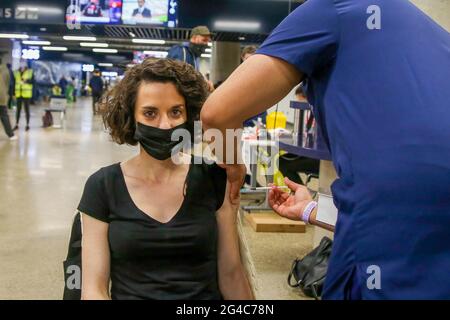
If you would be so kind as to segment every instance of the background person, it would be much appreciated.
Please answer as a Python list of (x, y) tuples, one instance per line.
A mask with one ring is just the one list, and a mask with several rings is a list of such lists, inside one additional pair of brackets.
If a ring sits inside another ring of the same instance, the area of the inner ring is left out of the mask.
[(28, 68), (27, 62), (22, 62), (20, 68), (14, 72), (15, 82), (15, 97), (17, 102), (16, 119), (16, 124), (13, 130), (18, 130), (22, 106), (24, 106), (25, 110), (26, 118), (26, 131), (30, 130), (29, 129), (30, 115), (30, 101), (33, 95), (33, 87), (34, 77), (33, 70)]
[(169, 51), (167, 58), (171, 59), (178, 60), (185, 62), (191, 65), (198, 71), (199, 69), (199, 60), (202, 53), (204, 53), (206, 48), (208, 48), (208, 44), (211, 40), (212, 35), (209, 29), (205, 26), (198, 26), (192, 29), (189, 43), (185, 43), (181, 45), (176, 45), (172, 47)]
[(92, 102), (93, 114), (96, 115), (97, 113), (97, 104), (99, 101), (103, 93), (104, 87), (104, 83), (99, 70), (95, 69), (92, 77), (90, 80), (89, 85), (92, 91), (91, 93), (92, 95)]
[(7, 106), (9, 99), (10, 75), (8, 68), (4, 65), (0, 58), (0, 118), (4, 129), (6, 133), (10, 140), (17, 140), (17, 138), (14, 134), (13, 130), (12, 130), (8, 114), (8, 110)]
[(58, 84), (62, 91), (62, 95), (65, 95), (66, 94), (66, 90), (68, 83), (68, 82), (64, 75), (60, 78), (60, 79)]
[(79, 79), (76, 77), (72, 76), (71, 79), (72, 79), (72, 83), (74, 87), (73, 94), (73, 101), (75, 102), (77, 101), (77, 97), (79, 93)]
[(132, 14), (133, 17), (142, 18), (151, 18), (152, 14), (151, 15), (151, 11), (149, 8), (145, 7), (145, 0), (138, 0), (138, 8), (134, 9), (133, 13)]
[(241, 56), (241, 60), (244, 61), (257, 52), (257, 47), (253, 45), (248, 45), (250, 46), (246, 46), (242, 49)]
[(90, 17), (102, 17), (103, 15), (102, 10), (99, 4), (99, 0), (91, 0), (86, 6), (82, 12), (83, 16)]
[(14, 73), (12, 69), (12, 67), (10, 63), (7, 63), (7, 67), (9, 74), (10, 79), (8, 93), (9, 97), (7, 106), (9, 110), (10, 109), (12, 108), (13, 98), (15, 94), (15, 80)]

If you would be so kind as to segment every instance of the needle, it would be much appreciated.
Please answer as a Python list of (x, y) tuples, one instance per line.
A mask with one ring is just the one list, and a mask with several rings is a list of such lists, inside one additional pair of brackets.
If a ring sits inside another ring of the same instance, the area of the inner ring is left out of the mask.
[(275, 186), (271, 187), (252, 187), (249, 189), (254, 190), (269, 190), (273, 188), (280, 188), (289, 189), (289, 187), (285, 186)]

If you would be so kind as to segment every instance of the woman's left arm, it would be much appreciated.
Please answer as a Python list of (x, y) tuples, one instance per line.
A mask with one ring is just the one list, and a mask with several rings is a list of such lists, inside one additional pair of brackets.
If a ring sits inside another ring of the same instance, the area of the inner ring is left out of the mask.
[(229, 185), (227, 184), (223, 206), (217, 211), (218, 233), (218, 277), (220, 290), (224, 299), (229, 300), (247, 300), (254, 299), (250, 285), (248, 280), (241, 260), (237, 227), (237, 213), (239, 205), (232, 205), (229, 198)]

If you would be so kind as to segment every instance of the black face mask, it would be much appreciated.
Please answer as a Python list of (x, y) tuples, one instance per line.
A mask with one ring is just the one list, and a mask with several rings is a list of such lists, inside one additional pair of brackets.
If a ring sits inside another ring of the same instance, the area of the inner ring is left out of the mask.
[(190, 47), (191, 52), (197, 57), (200, 57), (202, 53), (203, 54), (205, 50), (208, 46), (203, 44), (198, 44), (190, 43), (189, 47)]
[(181, 150), (183, 146), (187, 141), (183, 141), (183, 138), (181, 137), (176, 141), (172, 141), (171, 137), (173, 132), (178, 129), (187, 129), (188, 127), (187, 122), (172, 128), (168, 129), (162, 129), (150, 126), (148, 126), (138, 122), (136, 128), (134, 139), (138, 141), (149, 155), (159, 160), (165, 160), (169, 158), (173, 152), (177, 152)]

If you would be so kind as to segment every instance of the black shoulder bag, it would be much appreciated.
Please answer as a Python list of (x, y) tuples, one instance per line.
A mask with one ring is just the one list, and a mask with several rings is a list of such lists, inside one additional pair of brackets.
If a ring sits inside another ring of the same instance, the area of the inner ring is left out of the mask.
[[(305, 295), (317, 299), (321, 296), (324, 283), (327, 271), (329, 259), (331, 252), (332, 244), (332, 240), (327, 237), (323, 237), (318, 247), (301, 259), (296, 259), (293, 263), (291, 271), (288, 277), (288, 284), (292, 287), (299, 287)], [(296, 281), (294, 283), (292, 278)]]
[(82, 251), (81, 253), (82, 230), (82, 220), (80, 212), (76, 212), (73, 222), (72, 227), (67, 257), (63, 264), (64, 268), (64, 277), (65, 283), (64, 287), (63, 300), (81, 300), (81, 259)]

